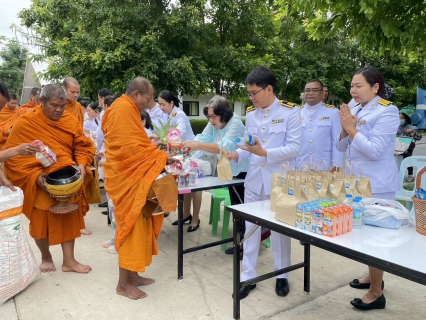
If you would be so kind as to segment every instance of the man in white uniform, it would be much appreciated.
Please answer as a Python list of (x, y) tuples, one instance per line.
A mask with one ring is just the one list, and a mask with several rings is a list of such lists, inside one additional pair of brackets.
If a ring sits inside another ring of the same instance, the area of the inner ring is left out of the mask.
[[(339, 137), (341, 129), (340, 119), (338, 111), (334, 106), (326, 104), (322, 102), (323, 94), (323, 85), (321, 81), (314, 79), (306, 83), (304, 91), (304, 98), (305, 104), (301, 109), (302, 133), (302, 149), (297, 161), (298, 169), (303, 165), (308, 166), (314, 164), (319, 164), (324, 160), (327, 164), (327, 169), (334, 167), (342, 167), (343, 153), (337, 150), (334, 143)], [(312, 169), (316, 169), (314, 166)]]
[[(246, 133), (255, 135), (256, 144), (229, 154), (229, 159), (239, 162), (251, 155), (251, 161), (245, 181), (245, 203), (270, 199), (271, 177), (273, 172), (279, 172), (283, 161), (289, 161), (290, 165), (294, 165), (294, 160), (300, 154), (302, 132), (300, 110), (294, 103), (278, 100), (275, 95), (276, 85), (276, 76), (266, 65), (255, 69), (247, 76), (246, 81), (248, 95), (254, 106), (247, 109), (246, 120)], [(257, 276), (256, 269), (262, 229), (258, 228), (244, 243), (241, 280), (246, 281)], [(274, 260), (274, 271), (290, 266), (291, 244), (291, 238), (272, 231), (271, 235)], [(278, 296), (286, 296), (289, 292), (288, 279), (288, 273), (277, 275), (275, 291)], [(257, 284), (253, 284), (240, 289), (240, 298), (243, 299), (248, 296), (249, 292), (255, 288)], [(246, 221), (246, 236), (255, 225)]]

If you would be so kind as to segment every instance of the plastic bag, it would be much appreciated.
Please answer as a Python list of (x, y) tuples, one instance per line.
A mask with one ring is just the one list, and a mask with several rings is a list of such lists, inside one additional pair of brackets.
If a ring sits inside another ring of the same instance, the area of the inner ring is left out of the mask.
[(21, 216), (23, 201), (23, 193), (21, 189), (17, 188), (13, 191), (5, 187), (0, 187), (0, 305), (26, 288), (31, 283), (38, 279), (40, 275), (39, 268), (30, 246), (24, 230), (21, 226)]
[(190, 158), (190, 161), (195, 162), (198, 167), (199, 170), (200, 168), (203, 172), (204, 177), (205, 176), (209, 176), (212, 175), (212, 167), (209, 161), (207, 161), (197, 158), (193, 156), (193, 157)]
[(394, 229), (409, 227), (415, 225), (414, 217), (410, 216), (409, 212), (403, 205), (396, 201), (380, 199), (376, 198), (364, 198), (362, 201), (365, 206), (365, 215), (363, 220), (364, 224), (387, 228)]

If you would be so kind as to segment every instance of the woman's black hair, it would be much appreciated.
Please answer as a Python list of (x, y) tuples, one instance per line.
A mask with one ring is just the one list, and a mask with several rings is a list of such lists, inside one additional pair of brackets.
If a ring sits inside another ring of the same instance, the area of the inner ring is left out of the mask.
[(108, 95), (110, 96), (106, 96), (104, 99), (104, 105), (107, 105), (109, 108), (115, 100), (117, 98), (113, 95)]
[(146, 121), (145, 124), (145, 128), (152, 130), (154, 130), (154, 129), (151, 118), (148, 112), (146, 111), (142, 111), (141, 114), (141, 118)]
[(93, 102), (91, 103), (86, 107), (90, 107), (93, 110), (98, 113), (100, 113), (101, 109), (100, 110), (99, 103), (97, 102)]
[(176, 106), (179, 107), (180, 105), (180, 101), (171, 91), (165, 90), (160, 93), (159, 98), (160, 98), (168, 102), (169, 103), (173, 102), (175, 107)]
[(206, 117), (208, 117), (208, 110), (209, 108), (213, 108), (213, 113), (218, 116), (220, 116), (220, 122), (223, 123), (228, 123), (233, 116), (233, 111), (227, 99), (222, 96), (219, 95), (215, 95), (207, 104), (205, 108), (204, 106), (203, 112)]
[(405, 113), (403, 112), (400, 112), (401, 116), (402, 114), (405, 120), (405, 125), (410, 125), (412, 124), (411, 119), (412, 118)]
[(370, 87), (373, 87), (376, 83), (379, 84), (379, 88), (377, 92), (377, 93), (380, 97), (384, 98), (385, 88), (384, 79), (381, 73), (377, 68), (370, 66), (358, 70), (355, 74), (359, 74), (363, 75)]

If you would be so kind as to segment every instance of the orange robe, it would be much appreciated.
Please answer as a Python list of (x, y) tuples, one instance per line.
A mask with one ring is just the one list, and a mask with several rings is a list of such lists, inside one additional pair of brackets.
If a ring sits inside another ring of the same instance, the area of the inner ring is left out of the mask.
[[(92, 179), (90, 184), (86, 186), (86, 191), (88, 202), (91, 204), (96, 203), (100, 203), (101, 199), (99, 181), (97, 165), (98, 164), (94, 163), (95, 170), (90, 172), (90, 174), (95, 179)], [(81, 123), (80, 124), (82, 128), (84, 124), (84, 117), (85, 111), (83, 106), (78, 102), (72, 102), (69, 100), (67, 100), (66, 108), (66, 112), (68, 112), (78, 119), (77, 120)], [(93, 163), (93, 158), (92, 161)]]
[(15, 121), (19, 118), (20, 114), (20, 110), (19, 108), (11, 109), (7, 104), (5, 107), (1, 109), (0, 114), (0, 150), (3, 150), (9, 135), (11, 131), (11, 129)]
[[(162, 224), (163, 215), (151, 216), (148, 213), (146, 218), (142, 213), (142, 209), (148, 208), (147, 199), (153, 182), (163, 170), (167, 161), (167, 155), (152, 144), (143, 127), (139, 110), (129, 97), (124, 95), (115, 101), (103, 116), (102, 130), (104, 134), (104, 141), (106, 161), (104, 165), (105, 181), (105, 188), (114, 204), (115, 219), (117, 227), (115, 237), (115, 245), (119, 254), (119, 266), (125, 269), (142, 273), (152, 261), (152, 255), (158, 254), (158, 249), (154, 227)], [(176, 190), (165, 190), (171, 197), (175, 196), (174, 208), (162, 208), (166, 211), (174, 211), (176, 207), (177, 187)], [(141, 254), (134, 254), (135, 250)], [(149, 210), (154, 211), (155, 206)]]
[(49, 213), (48, 208), (57, 202), (54, 198), (50, 197), (36, 183), (37, 177), (43, 172), (47, 175), (60, 169), (75, 164), (86, 164), (86, 173), (85, 186), (92, 178), (89, 167), (94, 155), (94, 148), (90, 138), (85, 136), (81, 127), (75, 117), (65, 112), (58, 121), (53, 121), (47, 118), (43, 112), (41, 106), (37, 106), (33, 112), (26, 113), (17, 120), (5, 146), (7, 148), (15, 147), (23, 143), (28, 143), (34, 140), (40, 140), (56, 154), (58, 162), (45, 169), (35, 156), (19, 156), (4, 162), (6, 176), (16, 186), (20, 187), (24, 192), (23, 212), (30, 221), (30, 233), (33, 238), (39, 239), (48, 237), (51, 245), (58, 244), (75, 239), (80, 236), (80, 230), (85, 227), (83, 217), (89, 209), (86, 198), (84, 187), (81, 187), (78, 193), (69, 200), (79, 205), (78, 211), (70, 214), (59, 215)]
[(67, 100), (66, 108), (66, 112), (68, 112), (70, 113), (77, 118), (77, 119), (81, 124), (82, 128), (84, 124), (84, 112), (85, 114), (84, 108), (79, 102), (75, 101), (76, 102), (72, 102), (69, 100)]
[(28, 103), (21, 106), (20, 105), (21, 114), (25, 114), (25, 113), (33, 110), (36, 106), (35, 102), (34, 104), (30, 99)]

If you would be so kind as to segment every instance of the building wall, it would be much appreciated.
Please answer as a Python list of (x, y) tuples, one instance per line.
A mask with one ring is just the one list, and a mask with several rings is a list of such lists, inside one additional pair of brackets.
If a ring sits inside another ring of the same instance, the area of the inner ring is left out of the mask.
[[(206, 119), (206, 118), (203, 113), (204, 108), (208, 102), (215, 95), (212, 94), (208, 95), (203, 95), (199, 97), (198, 98), (198, 99), (188, 95), (184, 95), (179, 99), (183, 102), (199, 102), (199, 111), (198, 116), (188, 116), (189, 119)], [(230, 106), (234, 108), (234, 112), (239, 116), (246, 116), (244, 115), (246, 114), (242, 115), (243, 109), (243, 107), (241, 102), (237, 101), (237, 102)]]

